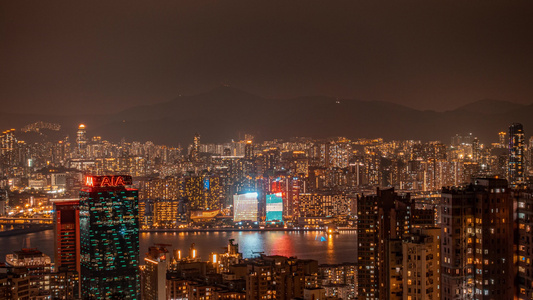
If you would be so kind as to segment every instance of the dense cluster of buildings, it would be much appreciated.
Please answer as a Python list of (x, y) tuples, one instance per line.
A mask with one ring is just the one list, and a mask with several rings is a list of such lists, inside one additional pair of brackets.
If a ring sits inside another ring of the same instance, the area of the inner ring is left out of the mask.
[[(7, 256), (0, 275), (0, 296), (27, 299), (258, 299), (529, 299), (533, 297), (532, 233), (533, 219), (533, 190), (529, 179), (532, 147), (526, 146), (522, 124), (511, 124), (508, 134), (500, 133), (498, 142), (485, 147), (473, 135), (453, 136), (451, 145), (435, 142), (364, 140), (352, 141), (342, 138), (324, 141), (305, 139), (254, 143), (253, 138), (221, 145), (203, 145), (198, 134), (184, 156), (179, 149), (136, 143), (111, 144), (98, 138), (87, 139), (85, 126), (80, 125), (74, 147), (64, 140), (34, 158), (29, 145), (18, 140), (12, 129), (1, 135), (2, 161), (3, 214), (9, 216), (26, 215), (30, 209), (44, 213), (36, 203), (52, 204), (55, 223), (55, 253), (53, 266), (49, 257), (35, 249), (23, 249)], [(320, 265), (317, 261), (266, 255), (244, 260), (232, 240), (224, 253), (212, 253), (207, 260), (201, 260), (193, 244), (187, 253), (176, 250), (169, 253), (165, 245), (154, 245), (144, 257), (139, 251), (139, 230), (163, 228), (244, 226), (314, 227), (347, 226), (357, 229), (353, 262), (337, 265)], [(54, 154), (61, 143), (64, 151)]]
[(80, 124), (74, 141), (66, 137), (55, 141), (28, 143), (22, 140), (28, 132), (59, 129), (60, 125), (39, 122), (29, 125), (20, 131), (13, 129), (4, 131), (0, 137), (1, 150), (0, 169), (0, 194), (6, 194), (10, 205), (0, 200), (0, 215), (6, 215), (8, 205), (14, 215), (46, 213), (51, 206), (50, 199), (76, 197), (83, 184), (84, 175), (128, 174), (134, 177), (133, 185), (140, 190), (139, 203), (140, 224), (143, 229), (195, 226), (231, 226), (236, 209), (235, 202), (245, 198), (249, 200), (250, 212), (245, 214), (249, 221), (267, 224), (279, 206), (268, 202), (281, 196), (281, 216), (275, 220), (288, 226), (297, 226), (302, 217), (333, 217), (335, 222), (350, 222), (355, 213), (357, 195), (373, 191), (375, 187), (392, 187), (401, 192), (409, 192), (414, 199), (420, 199), (426, 206), (435, 205), (442, 187), (462, 185), (475, 177), (492, 176), (509, 179), (512, 186), (526, 184), (533, 169), (531, 155), (533, 147), (525, 142), (522, 125), (513, 123), (508, 133), (501, 132), (496, 143), (486, 145), (470, 134), (453, 136), (449, 145), (439, 142), (391, 141), (360, 139), (355, 141), (342, 138), (319, 140), (307, 138), (296, 138), (286, 141), (275, 140), (258, 143), (248, 134), (244, 140), (221, 144), (202, 144), (198, 133), (186, 149), (136, 142), (111, 143), (97, 136), (89, 138), (87, 126)]

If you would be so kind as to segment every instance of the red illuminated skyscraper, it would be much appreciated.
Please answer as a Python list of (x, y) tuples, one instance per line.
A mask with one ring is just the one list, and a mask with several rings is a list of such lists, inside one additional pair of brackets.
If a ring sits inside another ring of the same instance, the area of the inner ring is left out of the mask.
[(53, 291), (53, 296), (62, 299), (66, 299), (70, 297), (78, 298), (79, 292), (80, 256), (80, 237), (79, 214), (79, 199), (58, 199), (53, 200), (54, 208), (54, 250), (55, 274), (52, 278)]
[(54, 242), (55, 247), (54, 260), (56, 268), (63, 267), (68, 267), (68, 271), (75, 271), (79, 272), (80, 250), (80, 242), (79, 237), (80, 233), (79, 222), (79, 199), (59, 199), (53, 200), (54, 208), (55, 229), (54, 231), (55, 235)]

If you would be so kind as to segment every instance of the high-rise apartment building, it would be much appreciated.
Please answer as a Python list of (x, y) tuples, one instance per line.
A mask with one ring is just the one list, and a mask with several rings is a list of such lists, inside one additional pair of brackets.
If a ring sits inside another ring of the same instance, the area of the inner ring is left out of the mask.
[(400, 299), (402, 288), (401, 268), (402, 262), (402, 239), (409, 231), (411, 202), (409, 194), (397, 194), (393, 189), (383, 190), (377, 189), (377, 193), (373, 195), (364, 195), (357, 198), (358, 230), (358, 261), (359, 265), (358, 274), (358, 295), (360, 299)]
[(86, 130), (86, 126), (83, 124), (79, 124), (76, 138), (77, 148), (77, 154), (81, 157), (85, 156), (86, 152), (87, 144)]
[(183, 196), (187, 198), (189, 202), (189, 208), (192, 210), (207, 210), (220, 209), (221, 205), (221, 200), (223, 196), (223, 187), (220, 182), (220, 177), (207, 173), (196, 176), (191, 176), (184, 179)]
[(139, 299), (139, 233), (138, 210), (138, 190), (125, 187), (132, 184), (132, 176), (124, 176), (87, 176), (85, 180), (85, 188), (80, 191), (80, 223), (81, 265), (81, 290), (83, 297), (91, 299)]
[(503, 179), (487, 178), (479, 178), (474, 180), (473, 184), (461, 187), (443, 189), (442, 195), (441, 262), (441, 299), (445, 300), (460, 299), (512, 299), (514, 294), (513, 249), (513, 203), (507, 181)]
[(533, 190), (513, 190), (514, 198), (517, 198), (517, 216), (518, 230), (517, 261), (518, 272), (517, 281), (517, 298), (522, 300), (533, 299)]
[(403, 299), (415, 299), (440, 300), (440, 228), (427, 228), (417, 229), (405, 238), (402, 245), (403, 259), (403, 267), (402, 271), (403, 285)]
[(163, 300), (167, 299), (166, 294), (166, 289), (165, 285), (166, 281), (167, 263), (169, 261), (168, 250), (162, 245), (157, 245), (149, 248), (148, 252), (144, 260), (144, 264), (141, 268), (141, 299), (148, 300)]
[(524, 164), (525, 152), (524, 143), (525, 141), (523, 128), (522, 124), (518, 123), (513, 123), (509, 128), (509, 154), (508, 171), (508, 175), (509, 183), (512, 188), (523, 187), (525, 182)]
[(190, 153), (190, 160), (194, 162), (198, 161), (200, 149), (200, 134), (198, 133), (196, 133), (194, 137), (193, 144)]

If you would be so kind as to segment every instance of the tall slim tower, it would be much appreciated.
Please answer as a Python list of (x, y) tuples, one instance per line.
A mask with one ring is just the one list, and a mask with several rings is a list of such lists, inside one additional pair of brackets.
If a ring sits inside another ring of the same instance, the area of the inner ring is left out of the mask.
[[(57, 282), (58, 288), (61, 292), (57, 296), (59, 297), (64, 296), (65, 300), (70, 297), (75, 298), (79, 298), (79, 282), (78, 278), (80, 271), (80, 239), (79, 216), (79, 199), (56, 199), (52, 200), (54, 207), (54, 255), (55, 269), (58, 274)], [(70, 274), (68, 276), (60, 277), (64, 271)]]
[(138, 209), (138, 190), (125, 187), (132, 184), (132, 176), (117, 175), (113, 176), (87, 176), (85, 180), (85, 188), (80, 191), (80, 206), (81, 282), (81, 291), (84, 299), (139, 299), (139, 232)]
[(86, 127), (84, 124), (80, 124), (78, 128), (77, 135), (77, 140), (76, 138), (77, 146), (77, 154), (82, 157), (85, 155), (85, 151), (87, 143), (86, 132)]
[(246, 141), (245, 150), (245, 154), (244, 158), (249, 161), (253, 159), (253, 142), (252, 140), (248, 140)]
[(518, 123), (513, 123), (509, 128), (509, 154), (508, 171), (508, 175), (509, 183), (512, 188), (522, 187), (525, 183), (524, 172), (524, 133), (522, 124)]
[(192, 148), (190, 154), (190, 160), (193, 161), (198, 161), (198, 157), (200, 149), (200, 136), (197, 132), (194, 137)]
[(15, 147), (17, 143), (15, 136), (15, 129), (11, 129), (3, 132), (0, 136), (1, 151), (0, 152), (0, 163), (1, 171), (7, 174), (11, 173), (12, 169), (11, 167), (15, 165), (15, 157), (16, 159), (15, 151)]

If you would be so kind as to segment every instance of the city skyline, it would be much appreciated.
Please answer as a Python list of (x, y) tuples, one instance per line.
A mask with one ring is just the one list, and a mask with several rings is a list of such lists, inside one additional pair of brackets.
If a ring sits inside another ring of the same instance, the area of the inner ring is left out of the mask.
[[(451, 143), (370, 139), (308, 139), (256, 141), (253, 135), (246, 134), (243, 140), (219, 144), (204, 143), (201, 134), (196, 133), (187, 146), (181, 149), (151, 143), (127, 142), (113, 143), (88, 134), (88, 125), (78, 124), (75, 139), (44, 143), (23, 141), (20, 130), (6, 130), (0, 135), (1, 155), (0, 234), (8, 237), (5, 265), (0, 263), (0, 297), (38, 296), (44, 299), (64, 299), (78, 296), (82, 299), (199, 299), (212, 295), (221, 299), (267, 299), (270, 294), (281, 300), (299, 297), (306, 300), (335, 299), (402, 299), (406, 297), (490, 299), (498, 295), (524, 297), (533, 293), (528, 282), (531, 269), (526, 237), (530, 237), (531, 189), (533, 178), (533, 138), (526, 142), (522, 123), (511, 123), (505, 131), (493, 132), (497, 142), (485, 144), (472, 134), (457, 134), (449, 138)], [(50, 232), (54, 234), (35, 248), (20, 247), (9, 237), (20, 235), (30, 237), (33, 232)], [(25, 126), (23, 131), (57, 130), (59, 125), (41, 122)], [(229, 237), (228, 249), (223, 252), (212, 242)], [(233, 233), (243, 252), (233, 242)], [(511, 258), (519, 254), (519, 263)], [(190, 243), (188, 254), (183, 247)], [(518, 218), (513, 218), (514, 207)]]
[(533, 299), (533, 39), (527, 38), (533, 30), (533, 1), (462, 1), (432, 2), (417, 0), (376, 2), (295, 0), (255, 2), (239, 0), (209, 1), (162, 0), (155, 2), (129, 0), (79, 2), (58, 0), (43, 2), (0, 1), (0, 253), (0, 299), (29, 300), (94, 300), (98, 299), (171, 300), (454, 300)]

